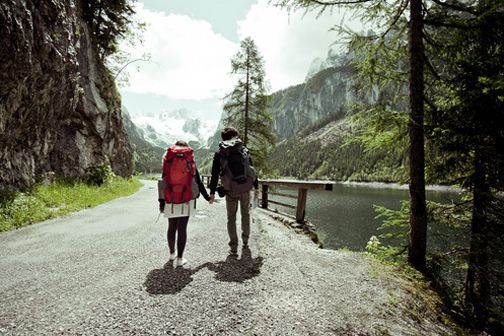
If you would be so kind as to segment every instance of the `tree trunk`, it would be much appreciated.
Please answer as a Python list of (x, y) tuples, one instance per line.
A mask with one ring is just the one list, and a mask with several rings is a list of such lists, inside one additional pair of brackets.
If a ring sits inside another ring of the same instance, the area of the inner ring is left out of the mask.
[(426, 260), (427, 222), (425, 188), (424, 163), (424, 81), (423, 73), (424, 55), (423, 37), (422, 35), (423, 25), (422, 0), (410, 0), (409, 56), (410, 62), (410, 115), (408, 128), (410, 141), (409, 154), (409, 164), (410, 182), (409, 186), (410, 200), (410, 240), (408, 260), (413, 267), (420, 271), (425, 272)]
[(489, 228), (487, 212), (487, 206), (489, 203), (489, 186), (486, 177), (485, 167), (481, 155), (481, 150), (477, 149), (475, 155), (474, 170), (473, 209), (471, 227), (471, 239), (469, 257), (469, 265), (467, 273), (465, 292), (465, 297), (466, 305), (470, 310), (476, 316), (477, 328), (483, 328), (488, 318), (488, 309), (490, 302), (490, 290), (488, 262), (489, 258), (488, 253), (488, 239), (487, 235)]
[(248, 127), (249, 109), (250, 99), (249, 97), (250, 93), (249, 94), (250, 86), (250, 66), (249, 57), (247, 54), (246, 75), (246, 88), (245, 105), (245, 109), (244, 114), (245, 112), (244, 125), (244, 145), (247, 146), (248, 138)]

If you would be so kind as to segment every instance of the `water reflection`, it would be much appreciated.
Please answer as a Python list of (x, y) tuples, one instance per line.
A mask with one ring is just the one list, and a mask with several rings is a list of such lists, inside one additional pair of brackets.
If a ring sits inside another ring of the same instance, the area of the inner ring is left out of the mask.
[[(404, 189), (396, 189), (367, 186), (336, 184), (333, 191), (312, 190), (308, 191), (308, 197), (306, 213), (306, 218), (316, 226), (318, 232), (324, 243), (324, 248), (337, 249), (345, 247), (355, 251), (362, 251), (370, 237), (379, 233), (376, 229), (381, 225), (381, 219), (376, 219), (376, 214), (373, 208), (373, 204), (384, 206), (396, 210), (400, 209), (400, 201), (408, 199), (408, 191)], [(458, 194), (450, 191), (427, 191), (427, 200), (443, 203), (450, 203), (458, 200)], [(293, 211), (279, 206), (277, 210), (285, 212)], [(281, 190), (285, 192), (296, 194), (294, 190)]]

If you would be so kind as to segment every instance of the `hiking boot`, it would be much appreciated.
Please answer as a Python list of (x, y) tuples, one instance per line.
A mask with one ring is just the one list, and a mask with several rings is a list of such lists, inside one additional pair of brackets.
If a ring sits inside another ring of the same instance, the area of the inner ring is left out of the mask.
[(187, 260), (184, 258), (178, 258), (177, 256), (176, 261), (176, 267), (181, 267), (187, 263)]
[(175, 253), (170, 253), (169, 260), (170, 261), (172, 261), (176, 259), (176, 253), (174, 252)]

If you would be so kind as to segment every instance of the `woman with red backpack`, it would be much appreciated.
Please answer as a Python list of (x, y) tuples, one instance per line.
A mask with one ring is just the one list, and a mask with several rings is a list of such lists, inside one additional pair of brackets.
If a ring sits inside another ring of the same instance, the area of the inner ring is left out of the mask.
[[(209, 196), (202, 182), (194, 161), (193, 149), (188, 146), (187, 142), (178, 140), (174, 146), (169, 147), (163, 159), (163, 168), (162, 181), (158, 182), (159, 199), (159, 209), (168, 219), (168, 224), (167, 239), (170, 252), (169, 261), (175, 261), (176, 267), (181, 267), (188, 262), (183, 256), (184, 251), (187, 239), (187, 225), (190, 216), (196, 214), (196, 200), (201, 192), (206, 201), (210, 200)], [(175, 239), (177, 244), (175, 250)]]

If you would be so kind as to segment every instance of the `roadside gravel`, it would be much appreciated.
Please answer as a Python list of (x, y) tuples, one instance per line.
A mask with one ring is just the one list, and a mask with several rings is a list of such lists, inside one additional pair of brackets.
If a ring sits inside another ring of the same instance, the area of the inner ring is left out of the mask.
[[(144, 181), (145, 185), (137, 194), (67, 216), (0, 234), (0, 335), (351, 335), (449, 335), (454, 333), (441, 323), (421, 313), (423, 306), (407, 289), (411, 285), (395, 276), (390, 269), (356, 253), (318, 249), (308, 238), (277, 222), (260, 210), (255, 210), (250, 249), (240, 249), (238, 258), (228, 256), (224, 201), (211, 205), (199, 199), (198, 214), (189, 223), (185, 257), (191, 262), (184, 268), (176, 268), (169, 262), (166, 244), (166, 219), (162, 218), (156, 223), (157, 209), (155, 181)], [(415, 306), (416, 314), (405, 312)]]

